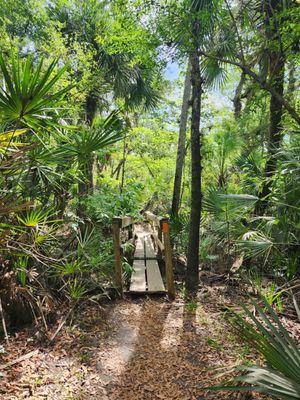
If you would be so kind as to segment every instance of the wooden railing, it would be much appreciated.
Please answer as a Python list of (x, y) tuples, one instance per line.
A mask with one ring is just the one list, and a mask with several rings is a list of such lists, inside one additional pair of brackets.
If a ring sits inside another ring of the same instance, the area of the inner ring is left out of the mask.
[[(158, 259), (164, 259), (165, 264), (167, 292), (170, 298), (174, 298), (175, 294), (175, 289), (172, 256), (172, 249), (170, 239), (170, 225), (169, 218), (159, 217), (148, 211), (143, 214), (144, 218), (152, 227), (152, 234), (157, 251)], [(122, 229), (128, 229), (129, 233), (128, 236), (131, 240), (133, 231), (133, 225), (136, 221), (131, 217), (115, 217), (113, 220), (112, 227), (114, 247), (115, 271), (115, 280), (116, 286), (121, 296), (123, 293), (122, 265), (121, 246), (121, 233)]]

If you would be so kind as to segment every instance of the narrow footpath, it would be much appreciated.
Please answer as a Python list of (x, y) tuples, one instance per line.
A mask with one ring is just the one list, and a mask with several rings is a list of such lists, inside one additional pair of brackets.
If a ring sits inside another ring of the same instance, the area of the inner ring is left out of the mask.
[(34, 399), (65, 400), (159, 400), (246, 399), (237, 393), (215, 393), (204, 391), (203, 387), (212, 384), (212, 376), (216, 377), (218, 367), (225, 366), (227, 370), (248, 355), (245, 351), (235, 344), (234, 336), (229, 332), (220, 309), (224, 299), (220, 296), (220, 302), (212, 306), (212, 298), (216, 299), (216, 292), (205, 289), (202, 294), (202, 302), (198, 305), (191, 303), (185, 304), (180, 298), (171, 303), (164, 298), (151, 298), (147, 297), (117, 301), (106, 306), (89, 306), (73, 319), (72, 324), (63, 330), (52, 347), (39, 345), (39, 340), (36, 336), (31, 337), (30, 331), (23, 331), (13, 338), (2, 357), (2, 361), (7, 362), (31, 351), (38, 349), (37, 353), (29, 359), (1, 371), (1, 381), (0, 398), (6, 400)]

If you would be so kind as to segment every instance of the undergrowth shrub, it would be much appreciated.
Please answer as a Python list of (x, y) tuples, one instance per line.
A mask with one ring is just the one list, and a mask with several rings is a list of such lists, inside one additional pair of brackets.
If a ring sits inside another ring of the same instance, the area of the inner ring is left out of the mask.
[(126, 186), (121, 193), (119, 187), (112, 187), (105, 183), (101, 185), (100, 189), (86, 199), (87, 214), (90, 219), (103, 226), (108, 228), (111, 226), (112, 218), (115, 216), (122, 216), (129, 215), (138, 217), (142, 202), (142, 184), (132, 182), (126, 185)]

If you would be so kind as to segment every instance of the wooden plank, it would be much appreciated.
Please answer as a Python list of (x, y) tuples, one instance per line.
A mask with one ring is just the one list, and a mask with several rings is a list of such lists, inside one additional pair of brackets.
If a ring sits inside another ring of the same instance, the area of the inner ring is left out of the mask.
[(159, 267), (157, 260), (149, 260), (148, 257), (152, 258), (155, 257), (155, 253), (151, 237), (152, 236), (148, 235), (145, 238), (146, 265), (147, 283), (148, 292), (161, 292), (165, 291), (165, 288), (162, 279)]
[(146, 281), (145, 268), (145, 264), (144, 260), (134, 260), (133, 266), (134, 270), (131, 277), (130, 289), (130, 292), (145, 292), (146, 290)]
[(136, 246), (134, 255), (134, 259), (135, 257), (139, 258), (143, 258), (145, 257), (144, 244), (144, 238), (139, 236), (136, 242)]
[(113, 223), (118, 223), (120, 227), (120, 228), (124, 228), (129, 226), (133, 224), (134, 223), (134, 219), (133, 218), (129, 216), (124, 216), (126, 217), (114, 217), (113, 219)]
[(146, 262), (147, 282), (148, 288), (148, 292), (164, 292), (165, 288), (161, 275), (158, 263), (156, 260), (147, 260)]
[(146, 236), (145, 237), (145, 254), (146, 258), (151, 257), (149, 258), (154, 258), (156, 256), (153, 245), (152, 240), (150, 234)]
[(134, 223), (134, 219), (132, 217), (128, 216), (124, 217), (122, 217), (122, 228), (128, 227), (129, 226), (133, 224)]

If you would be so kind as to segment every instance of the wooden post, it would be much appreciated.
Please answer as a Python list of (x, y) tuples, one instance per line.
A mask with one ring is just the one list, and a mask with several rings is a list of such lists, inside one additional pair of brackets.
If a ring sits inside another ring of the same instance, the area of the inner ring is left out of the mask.
[(165, 262), (166, 270), (166, 279), (168, 296), (172, 299), (174, 299), (175, 295), (175, 291), (174, 276), (173, 272), (172, 253), (172, 249), (170, 241), (169, 228), (170, 230), (169, 224), (169, 220), (167, 219), (162, 219), (161, 222), (161, 229), (163, 237), (164, 245)]
[[(157, 228), (158, 232), (158, 238), (161, 243), (163, 243), (162, 232), (161, 222)], [(158, 248), (158, 258), (161, 259), (162, 259), (162, 251), (159, 245)]]
[(122, 265), (121, 256), (120, 229), (122, 225), (122, 219), (120, 218), (113, 218), (112, 230), (113, 236), (114, 251), (115, 267), (115, 281), (116, 285), (121, 297), (123, 294), (123, 290)]

